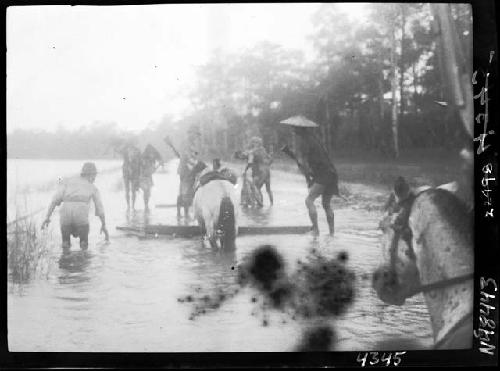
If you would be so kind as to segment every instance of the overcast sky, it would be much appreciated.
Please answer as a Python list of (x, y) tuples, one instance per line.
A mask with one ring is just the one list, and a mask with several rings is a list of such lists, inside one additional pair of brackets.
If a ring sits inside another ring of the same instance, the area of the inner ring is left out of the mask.
[(219, 48), (229, 51), (234, 51), (251, 46), (264, 39), (290, 48), (307, 50), (311, 45), (307, 38), (312, 32), (311, 16), (320, 4), (280, 4), (202, 4), (126, 6), (37, 6), (9, 7), (7, 11), (7, 130), (37, 128), (54, 131), (59, 125), (71, 129), (97, 121), (115, 121), (122, 129), (139, 130), (166, 114), (180, 117), (189, 105), (185, 95), (194, 82), (194, 67), (204, 63), (214, 49)]

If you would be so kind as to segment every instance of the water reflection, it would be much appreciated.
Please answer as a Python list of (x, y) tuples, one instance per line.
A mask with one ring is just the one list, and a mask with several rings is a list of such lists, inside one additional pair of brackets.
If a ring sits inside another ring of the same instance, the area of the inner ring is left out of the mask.
[(246, 218), (247, 220), (253, 222), (250, 224), (265, 225), (269, 225), (272, 219), (273, 215), (273, 208), (270, 207), (266, 208), (242, 208), (242, 213)]
[(183, 296), (177, 298), (179, 302), (185, 302), (189, 303), (191, 313), (188, 320), (193, 320), (198, 316), (217, 309), (228, 299), (234, 296), (239, 290), (237, 280), (236, 253), (236, 249), (211, 249), (196, 247), (192, 249), (186, 249), (183, 257), (186, 261), (183, 264), (194, 274), (193, 280), (190, 280), (185, 287)]
[(191, 215), (192, 214), (185, 216), (184, 215), (176, 217), (177, 225), (182, 226), (187, 226), (193, 224), (195, 221), (194, 217), (193, 219)]
[(227, 288), (234, 285), (236, 276), (236, 249), (220, 249), (204, 248), (201, 246), (197, 246), (192, 249), (187, 249), (183, 258), (187, 260), (186, 264), (196, 275), (196, 281), (201, 282), (204, 287), (214, 289), (223, 287)]
[[(91, 228), (90, 241), (100, 241), (90, 245), (89, 251), (71, 251), (67, 254), (50, 250), (51, 273), (48, 279), (37, 279), (34, 286), (26, 286), (26, 293), (23, 297), (9, 293), (9, 342), (16, 351), (168, 351), (281, 351), (295, 345), (302, 324), (283, 316), (289, 325), (280, 327), (282, 312), (270, 314), (268, 327), (261, 326), (260, 302), (253, 302), (254, 291), (238, 290), (237, 265), (258, 246), (271, 243), (279, 248), (291, 273), (295, 270), (297, 259), (303, 260), (314, 247), (330, 258), (345, 250), (350, 255), (347, 263), (355, 272), (357, 277), (368, 276), (380, 260), (377, 225), (380, 213), (349, 207), (336, 212), (338, 229), (333, 239), (325, 234), (315, 238), (309, 235), (239, 235), (236, 242), (237, 248), (228, 251), (201, 247), (200, 238), (178, 238), (163, 236), (153, 239), (135, 232), (130, 234), (119, 232), (112, 235), (110, 244), (103, 243), (98, 226)], [(366, 278), (360, 287), (352, 308), (334, 323), (339, 342), (337, 350), (372, 349), (377, 339), (392, 338), (410, 333), (414, 339), (432, 342), (431, 331), (423, 297), (403, 308), (381, 306)], [(308, 225), (309, 221), (303, 201), (305, 194), (291, 178), (281, 177), (277, 183), (275, 206), (242, 210), (240, 225)], [(103, 184), (103, 197), (109, 207), (109, 226), (126, 224), (140, 228), (145, 224), (176, 225), (176, 208), (158, 208), (148, 215), (142, 210), (125, 213), (123, 195), (112, 190), (106, 192)], [(170, 203), (177, 190), (171, 184), (177, 183), (173, 169), (168, 176), (154, 178), (161, 203)], [(372, 199), (372, 189), (363, 189), (355, 194)], [(191, 313), (200, 315), (191, 321)]]
[(91, 264), (92, 256), (91, 252), (87, 250), (73, 251), (67, 250), (63, 250), (58, 263), (62, 273), (59, 277), (59, 282), (64, 285), (70, 283), (79, 283), (89, 281), (90, 277), (88, 273), (88, 269)]
[(137, 227), (143, 227), (147, 225), (151, 224), (152, 215), (150, 210), (144, 211), (146, 210), (134, 210), (126, 212), (125, 217), (127, 225)]

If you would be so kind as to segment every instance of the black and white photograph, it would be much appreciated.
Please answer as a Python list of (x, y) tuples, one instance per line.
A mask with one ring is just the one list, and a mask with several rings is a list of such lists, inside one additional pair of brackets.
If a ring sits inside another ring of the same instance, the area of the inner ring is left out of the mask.
[[(496, 51), (476, 50), (477, 18), (470, 3), (252, 3), (97, 5), (14, 5), (6, 7), (6, 307), (8, 353), (211, 353), (352, 352), (352, 366), (403, 366), (411, 351), (471, 350), (481, 341), (481, 355), (497, 351), (490, 339), (498, 339), (491, 326), (478, 333), (477, 323), (498, 323), (496, 279), (478, 276), (477, 231), (479, 213), (486, 226), (495, 218), (497, 163), (477, 162), (493, 153), (495, 132), (487, 111), (498, 109), (488, 96), (488, 64), (477, 71), (476, 59), (496, 64)], [(490, 322), (478, 321), (479, 288), (492, 309)]]

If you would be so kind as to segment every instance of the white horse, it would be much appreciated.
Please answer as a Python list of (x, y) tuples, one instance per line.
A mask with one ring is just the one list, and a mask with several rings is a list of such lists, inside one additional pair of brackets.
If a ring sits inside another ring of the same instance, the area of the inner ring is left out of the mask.
[(194, 214), (202, 231), (204, 239), (208, 240), (212, 247), (229, 248), (234, 247), (235, 240), (238, 233), (239, 203), (238, 194), (236, 190), (237, 186), (227, 180), (217, 179), (209, 181), (205, 184), (198, 187), (194, 196)]
[(374, 271), (372, 284), (380, 299), (389, 304), (403, 305), (406, 299), (418, 293), (423, 293), (429, 311), (436, 349), (463, 349), (472, 347), (473, 327), (473, 278), (474, 262), (473, 239), (473, 212), (453, 193), (456, 189), (455, 184), (451, 183), (437, 188), (428, 187), (412, 191), (404, 179), (400, 177), (396, 182), (394, 192), (386, 205), (387, 213), (379, 225), (384, 234), (382, 244), (388, 263)]

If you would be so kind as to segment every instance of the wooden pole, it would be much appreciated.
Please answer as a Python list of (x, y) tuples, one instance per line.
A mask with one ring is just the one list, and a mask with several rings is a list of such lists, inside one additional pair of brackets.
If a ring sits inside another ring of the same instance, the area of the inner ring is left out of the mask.
[(391, 50), (390, 54), (391, 66), (391, 82), (392, 104), (392, 125), (393, 143), (394, 147), (393, 147), (395, 159), (399, 157), (398, 129), (398, 114), (396, 94), (397, 86), (396, 63), (395, 57), (396, 49), (395, 25), (394, 24), (390, 32), (391, 32)]
[(443, 65), (448, 84), (450, 85), (453, 101), (452, 103), (457, 107), (463, 125), (470, 137), (473, 137), (473, 117), (474, 113), (473, 108), (473, 90), (470, 76), (468, 76), (467, 70), (463, 64), (463, 55), (462, 46), (458, 39), (457, 34), (451, 14), (451, 9), (449, 4), (437, 4), (430, 4), (433, 14), (439, 25), (440, 44), (443, 55)]
[(404, 113), (404, 109), (405, 105), (404, 98), (404, 91), (403, 93), (404, 88), (403, 83), (404, 85), (404, 74), (405, 70), (404, 59), (404, 50), (405, 30), (406, 16), (405, 12), (405, 8), (406, 4), (401, 4), (401, 16), (402, 20), (401, 29), (401, 45), (400, 62), (399, 66), (400, 72), (399, 91), (400, 89), (400, 108), (399, 112), (400, 118)]

